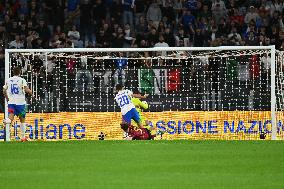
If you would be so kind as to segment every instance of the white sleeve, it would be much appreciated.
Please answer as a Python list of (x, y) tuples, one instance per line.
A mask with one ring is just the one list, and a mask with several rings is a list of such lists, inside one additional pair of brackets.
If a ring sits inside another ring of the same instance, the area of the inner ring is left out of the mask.
[(127, 89), (127, 93), (131, 98), (133, 94), (133, 92), (129, 90), (128, 90)]
[(27, 83), (25, 79), (24, 78), (22, 82), (23, 86), (21, 87), (26, 87), (27, 85)]
[(77, 39), (79, 40), (80, 38), (80, 34), (77, 30), (76, 35)]

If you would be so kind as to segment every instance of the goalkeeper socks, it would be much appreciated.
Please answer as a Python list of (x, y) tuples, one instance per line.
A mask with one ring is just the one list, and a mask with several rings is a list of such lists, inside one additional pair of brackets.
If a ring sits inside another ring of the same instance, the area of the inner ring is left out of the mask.
[(26, 125), (25, 123), (21, 123), (21, 128), (20, 126), (21, 134), (21, 139), (25, 139)]

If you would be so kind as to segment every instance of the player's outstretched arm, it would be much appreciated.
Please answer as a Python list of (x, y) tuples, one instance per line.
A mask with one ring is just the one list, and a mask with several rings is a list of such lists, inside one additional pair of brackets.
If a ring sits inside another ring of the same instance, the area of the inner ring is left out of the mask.
[(133, 97), (141, 99), (144, 99), (148, 97), (148, 94), (143, 95), (139, 94), (132, 94), (132, 98)]
[(145, 110), (149, 108), (149, 106), (147, 102), (143, 101), (143, 102), (139, 99), (138, 103), (139, 107), (140, 107)]

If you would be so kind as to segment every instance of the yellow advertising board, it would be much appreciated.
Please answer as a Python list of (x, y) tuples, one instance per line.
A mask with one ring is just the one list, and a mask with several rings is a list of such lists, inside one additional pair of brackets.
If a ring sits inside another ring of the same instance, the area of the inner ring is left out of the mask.
[[(261, 132), (267, 133), (267, 140), (270, 136), (271, 128), (270, 111), (182, 111), (166, 112), (147, 112), (143, 113), (146, 118), (151, 121), (151, 125), (159, 130), (164, 132), (162, 139), (197, 139), (234, 140), (258, 140)], [(49, 141), (58, 140), (97, 140), (100, 133), (106, 134), (105, 140), (118, 140), (123, 139), (123, 132), (120, 128), (121, 117), (121, 113), (115, 112), (62, 112), (60, 113), (31, 113), (27, 114), (27, 119), (26, 123), (28, 124), (26, 134), (30, 139), (37, 140), (45, 140)], [(284, 138), (284, 114), (282, 113), (277, 116), (278, 137)], [(11, 139), (17, 139), (20, 131), (19, 124), (15, 124), (10, 128), (11, 135)], [(3, 129), (0, 133), (3, 139)], [(3, 120), (3, 113), (0, 117)]]

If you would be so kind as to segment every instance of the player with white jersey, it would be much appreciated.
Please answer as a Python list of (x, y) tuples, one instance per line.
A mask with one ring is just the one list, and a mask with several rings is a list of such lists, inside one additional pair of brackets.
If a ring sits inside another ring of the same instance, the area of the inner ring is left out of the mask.
[(139, 94), (134, 94), (129, 90), (125, 90), (123, 86), (124, 85), (118, 84), (116, 86), (116, 91), (118, 92), (116, 95), (115, 99), (118, 105), (120, 106), (122, 115), (123, 123), (125, 123), (129, 125), (131, 124), (131, 119), (132, 119), (137, 123), (140, 128), (143, 128), (143, 124), (142, 124), (140, 116), (131, 100), (132, 97), (141, 98), (145, 98), (148, 96), (142, 96)]
[(3, 87), (3, 93), (8, 103), (8, 117), (4, 121), (5, 124), (9, 126), (13, 121), (15, 115), (19, 117), (21, 124), (21, 128), (20, 126), (21, 132), (21, 139), (22, 141), (26, 141), (25, 135), (26, 127), (25, 123), (26, 111), (26, 106), (25, 93), (27, 93), (33, 96), (32, 92), (27, 85), (27, 84), (26, 80), (20, 77), (21, 72), (21, 68), (17, 67), (16, 66), (13, 70), (13, 72), (14, 76), (9, 78), (5, 83)]

